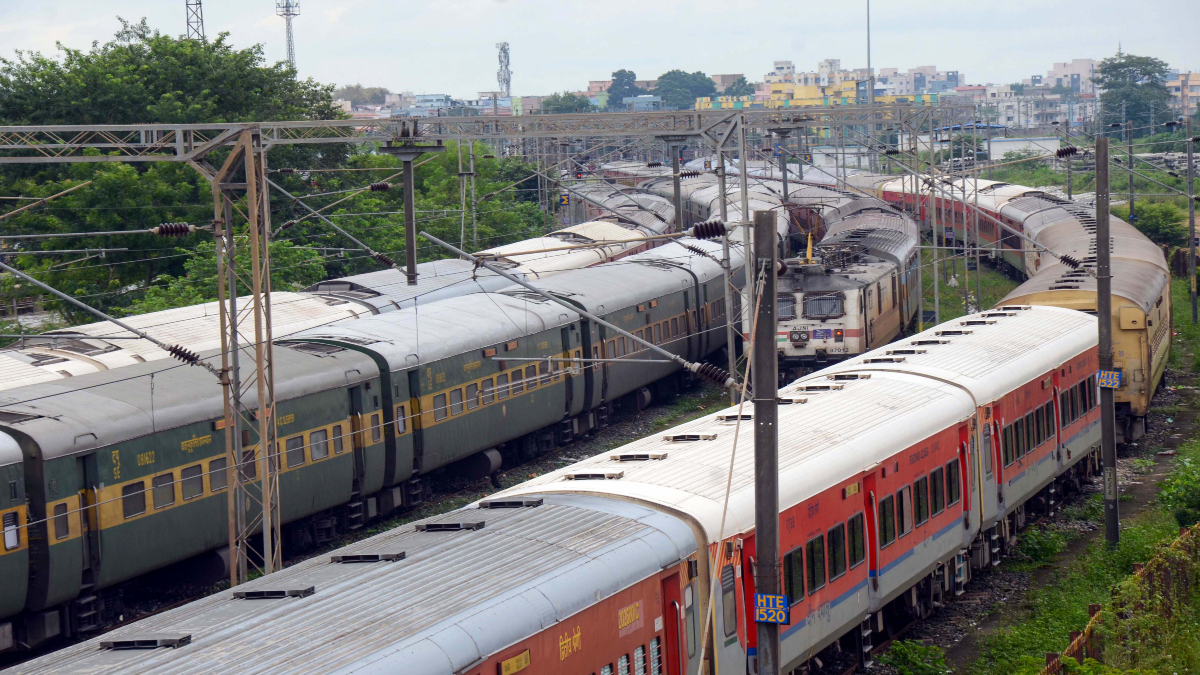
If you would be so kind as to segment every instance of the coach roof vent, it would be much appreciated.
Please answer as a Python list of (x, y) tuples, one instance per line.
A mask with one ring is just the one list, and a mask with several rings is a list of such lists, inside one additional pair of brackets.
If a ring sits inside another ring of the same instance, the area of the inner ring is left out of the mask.
[(669, 453), (664, 452), (649, 452), (647, 453), (637, 453), (615, 454), (609, 456), (610, 461), (624, 462), (647, 461), (656, 461), (666, 459)]
[(624, 471), (599, 471), (597, 472), (582, 472), (568, 473), (564, 475), (564, 480), (572, 480), (576, 481), (587, 480), (617, 480), (623, 478)]
[(670, 434), (662, 436), (662, 440), (669, 442), (691, 442), (703, 440), (714, 440), (717, 436), (717, 434), (714, 433), (710, 434)]
[(740, 420), (752, 420), (753, 416), (752, 413), (735, 413), (731, 414), (722, 414), (716, 416), (716, 420), (720, 422), (736, 422)]
[(1047, 290), (1077, 290), (1081, 287), (1077, 284), (1055, 284), (1049, 286)]
[(806, 392), (836, 391), (843, 389), (845, 385), (839, 384), (824, 384), (822, 385), (802, 385), (795, 388), (799, 391)]
[(1006, 305), (999, 308), (1002, 311), (1008, 312), (1012, 312), (1029, 310), (1033, 307), (1029, 305)]
[(387, 562), (394, 562), (406, 559), (406, 552), (401, 551), (399, 552), (351, 554), (335, 555), (330, 558), (330, 563), (364, 563)]
[(806, 398), (777, 398), (776, 401), (777, 405), (784, 405), (803, 404), (807, 403), (808, 399)]
[(469, 531), (482, 529), (485, 525), (485, 521), (476, 521), (474, 522), (451, 522), (429, 523), (422, 523), (415, 526), (416, 531), (421, 532)]
[(871, 374), (849, 373), (840, 373), (827, 376), (827, 378), (836, 381), (844, 381), (865, 380), (871, 378)]
[(999, 318), (1015, 316), (1015, 312), (995, 311), (990, 312), (986, 312), (980, 315), (984, 318)]
[(928, 351), (924, 349), (895, 349), (893, 350), (888, 350), (884, 353), (889, 356), (894, 355), (910, 355), (923, 354)]
[(926, 339), (924, 340), (915, 340), (908, 344), (911, 346), (935, 346), (945, 344), (949, 344), (950, 340), (930, 339)]
[(969, 320), (960, 322), (960, 325), (967, 326), (976, 326), (991, 325), (997, 322), (994, 320), (979, 319), (981, 320)]
[(293, 350), (320, 356), (328, 356), (338, 352), (346, 351), (344, 347), (327, 344), (303, 342), (288, 342), (281, 345)]
[(177, 648), (189, 644), (191, 640), (191, 634), (147, 633), (144, 634), (106, 640), (100, 642), (100, 649), (107, 650), (154, 649), (164, 647)]
[(504, 499), (484, 500), (479, 503), (478, 508), (483, 509), (501, 509), (524, 508), (531, 508), (540, 506), (544, 503), (542, 498), (537, 498), (521, 499), (518, 498), (514, 499)]
[(863, 360), (863, 364), (890, 363), (900, 363), (905, 361), (905, 357), (879, 357), (875, 358), (868, 358)]
[(284, 588), (264, 589), (241, 591), (234, 591), (233, 596), (239, 599), (278, 599), (295, 597), (296, 598), (308, 597), (315, 593), (315, 585), (302, 588)]
[(957, 336), (970, 335), (974, 331), (966, 330), (945, 330), (935, 332), (935, 335), (940, 336)]

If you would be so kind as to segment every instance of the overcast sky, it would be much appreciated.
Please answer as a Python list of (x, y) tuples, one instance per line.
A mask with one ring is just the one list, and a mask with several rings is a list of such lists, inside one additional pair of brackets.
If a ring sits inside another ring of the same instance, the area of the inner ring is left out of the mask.
[[(750, 81), (760, 80), (775, 59), (794, 61), (801, 70), (813, 70), (822, 58), (840, 58), (844, 67), (866, 66), (865, 0), (826, 2), (767, 0), (356, 0), (300, 0), (302, 14), (294, 21), (299, 75), (340, 84), (359, 82), (391, 89), (467, 97), (496, 87), (496, 42), (511, 43), (514, 95), (585, 89), (588, 79), (604, 79), (615, 69), (628, 68), (647, 79), (673, 68), (713, 73), (745, 73)], [(905, 68), (928, 65), (963, 71), (971, 83), (1007, 83), (1047, 71), (1055, 61), (1112, 56), (1120, 43), (1126, 52), (1157, 57), (1180, 69), (1200, 70), (1200, 46), (1194, 34), (1200, 23), (1200, 0), (1009, 0), (1002, 2), (947, 2), (943, 0), (876, 0), (872, 7), (872, 66)], [(185, 0), (0, 0), (0, 55), (11, 59), (14, 48), (54, 53), (56, 41), (84, 49), (94, 40), (107, 41), (118, 28), (117, 15), (134, 21), (146, 16), (152, 26), (172, 35), (185, 33)], [(273, 0), (203, 0), (207, 34), (229, 32), (236, 47), (262, 42), (268, 61), (286, 58), (284, 19), (275, 16)]]

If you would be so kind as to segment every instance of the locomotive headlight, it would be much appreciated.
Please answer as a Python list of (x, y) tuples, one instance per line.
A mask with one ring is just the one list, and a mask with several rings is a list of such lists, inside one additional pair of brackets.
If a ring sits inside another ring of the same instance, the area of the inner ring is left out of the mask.
[(807, 331), (798, 331), (799, 341), (808, 341), (810, 338), (810, 333)]
[(807, 339), (807, 334), (800, 331), (790, 331), (789, 337), (792, 342), (799, 342), (803, 341)]
[(833, 332), (835, 342), (844, 342), (844, 329), (835, 329)]

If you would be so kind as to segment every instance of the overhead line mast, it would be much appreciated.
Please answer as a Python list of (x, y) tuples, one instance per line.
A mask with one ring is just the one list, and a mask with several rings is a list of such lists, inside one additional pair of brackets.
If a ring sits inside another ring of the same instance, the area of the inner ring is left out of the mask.
[(185, 0), (187, 24), (187, 39), (193, 39), (202, 41), (206, 40), (204, 28), (202, 5), (201, 0)]
[(277, 15), (285, 18), (286, 24), (286, 37), (287, 59), (294, 69), (296, 64), (295, 53), (292, 17), (299, 16), (299, 0), (276, 0), (276, 5)]

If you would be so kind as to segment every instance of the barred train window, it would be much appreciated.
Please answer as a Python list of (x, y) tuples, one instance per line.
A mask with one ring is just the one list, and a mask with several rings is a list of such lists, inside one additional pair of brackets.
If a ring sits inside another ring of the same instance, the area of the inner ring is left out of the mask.
[[(344, 451), (343, 440), (343, 433), (341, 425), (334, 425), (332, 429), (333, 438), (334, 454), (340, 454)], [(397, 418), (401, 420), (405, 420), (404, 407), (401, 405), (397, 414)], [(403, 431), (403, 425), (400, 430)]]
[(634, 675), (646, 675), (646, 652), (644, 646), (636, 646), (634, 653)]
[[(310, 454), (313, 461), (323, 459), (329, 456), (328, 437), (328, 431), (321, 429), (310, 433)], [(399, 415), (397, 419), (403, 419)], [(403, 412), (402, 408), (397, 411)]]
[(186, 467), (181, 470), (181, 478), (182, 496), (185, 501), (195, 498), (202, 495), (204, 490), (203, 483), (203, 470), (201, 464), (197, 464), (192, 466)]
[(905, 536), (912, 528), (912, 505), (911, 486), (905, 486), (896, 493), (896, 522), (897, 536)]
[(929, 519), (929, 504), (928, 477), (923, 477), (914, 482), (914, 503), (915, 521), (918, 526), (924, 523)]
[(881, 548), (890, 544), (895, 540), (894, 498), (889, 495), (881, 500), (878, 506), (879, 524), (879, 544)]
[(144, 513), (146, 509), (146, 501), (143, 481), (138, 481), (122, 487), (122, 495), (123, 517), (127, 519)]
[[(396, 434), (402, 434), (406, 432), (406, 411), (404, 405), (399, 405), (395, 407), (395, 416)], [(335, 453), (340, 452), (340, 449), (335, 449)]]
[(68, 507), (66, 503), (60, 503), (54, 506), (54, 524), (55, 536), (57, 540), (66, 539), (69, 535), (69, 524)]
[(650, 668), (649, 675), (662, 675), (663, 671), (662, 665), (661, 642), (661, 638), (656, 636), (650, 641)]
[(4, 514), (3, 519), (4, 538), (5, 550), (12, 550), (16, 548), (20, 545), (20, 533), (18, 519), (18, 514), (15, 510)]
[(945, 507), (945, 498), (944, 471), (940, 467), (933, 470), (930, 475), (931, 481), (930, 489), (932, 502), (932, 513), (935, 515), (941, 513)]
[(618, 659), (617, 665), (618, 671), (618, 675), (630, 675), (630, 660), (628, 654), (623, 654)]
[(482, 404), (486, 405), (494, 402), (496, 393), (494, 387), (492, 378), (485, 378), (481, 383), (482, 394), (481, 401)]
[(447, 400), (446, 394), (436, 394), (433, 399), (433, 416), (435, 421), (440, 421), (446, 419), (448, 415)]
[(961, 477), (959, 471), (959, 460), (955, 459), (946, 464), (946, 482), (947, 506), (952, 505), (958, 502), (961, 497)]
[(303, 435), (299, 435), (286, 440), (286, 454), (288, 469), (305, 464), (305, 451)]
[(798, 547), (784, 556), (783, 566), (784, 584), (784, 593), (789, 599), (790, 604), (794, 605), (803, 600), (804, 592), (803, 547)]
[(450, 411), (452, 415), (457, 415), (463, 413), (463, 392), (461, 388), (455, 388), (449, 392), (450, 402)]
[(511, 391), (514, 396), (523, 393), (524, 389), (524, 384), (522, 380), (523, 377), (521, 369), (515, 369), (511, 375)]
[(825, 548), (824, 537), (818, 536), (807, 543), (805, 547), (805, 554), (807, 559), (806, 578), (809, 595), (813, 594), (825, 585), (826, 574), (825, 561)]
[(377, 413), (370, 416), (372, 442), (379, 442), (382, 437), (382, 432), (381, 415)]
[(152, 479), (154, 503), (155, 508), (158, 509), (175, 504), (174, 475), (169, 473), (156, 476)]
[(777, 296), (777, 319), (781, 321), (790, 321), (796, 319), (795, 307), (796, 303), (795, 295), (791, 293), (779, 293)]
[(828, 532), (829, 566), (829, 575), (830, 581), (842, 575), (847, 570), (846, 547), (846, 532), (844, 524), (838, 524)]
[(737, 630), (737, 610), (735, 576), (734, 566), (726, 565), (722, 570), (721, 576), (722, 606), (724, 628), (726, 637), (733, 635)]
[(803, 317), (810, 319), (832, 319), (841, 317), (845, 315), (844, 299), (841, 293), (809, 293), (803, 295)]
[[(208, 465), (209, 469), (209, 481), (211, 491), (215, 492), (223, 490), (227, 487), (228, 480), (227, 471), (227, 462), (226, 458), (222, 457), (211, 460)], [(335, 427), (335, 431), (340, 429), (340, 427)]]
[(527, 387), (532, 390), (538, 386), (537, 369), (537, 365), (530, 365), (525, 368), (525, 378), (527, 382)]
[(497, 396), (501, 401), (509, 397), (508, 376), (506, 373), (501, 373), (496, 376), (496, 388)]
[(466, 398), (466, 405), (468, 410), (474, 410), (480, 405), (479, 396), (479, 386), (473, 383), (468, 385), (467, 385), (465, 394)]
[(864, 514), (860, 513), (854, 516), (848, 521), (849, 525), (849, 566), (852, 568), (864, 561), (865, 557), (865, 529)]

